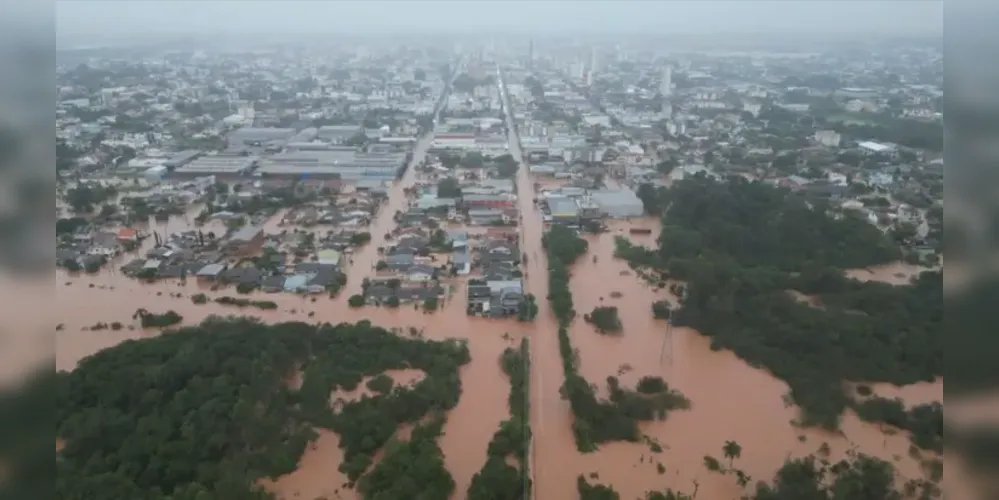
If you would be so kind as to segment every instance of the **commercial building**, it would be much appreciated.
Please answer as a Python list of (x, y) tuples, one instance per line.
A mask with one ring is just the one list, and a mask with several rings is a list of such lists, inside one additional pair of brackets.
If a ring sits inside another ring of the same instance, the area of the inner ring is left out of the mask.
[(183, 166), (176, 168), (170, 176), (185, 179), (213, 175), (222, 180), (233, 179), (245, 176), (252, 170), (259, 160), (258, 156), (226, 155), (220, 154), (200, 157)]
[(201, 151), (191, 149), (193, 150), (186, 150), (175, 153), (166, 160), (162, 164), (169, 169), (175, 169), (186, 165), (201, 155)]
[(319, 182), (334, 179), (354, 182), (362, 180), (390, 181), (394, 180), (406, 162), (406, 154), (399, 152), (362, 152), (350, 147), (343, 148), (333, 147), (325, 150), (310, 150), (288, 151), (270, 156), (261, 160), (256, 173), (264, 179), (289, 179), (312, 180)]
[(473, 133), (439, 133), (435, 135), (429, 151), (458, 150), (474, 150), (476, 147), (476, 135)]
[(282, 146), (293, 138), (296, 134), (296, 130), (292, 128), (264, 128), (246, 127), (235, 130), (227, 135), (227, 142), (230, 148), (236, 148), (246, 146), (259, 146), (263, 147), (274, 146)]
[(342, 144), (348, 140), (362, 132), (362, 128), (360, 124), (354, 125), (331, 125), (323, 126), (318, 129), (317, 138), (320, 140), (329, 142), (335, 144)]
[(559, 222), (577, 222), (579, 215), (579, 207), (575, 200), (567, 197), (548, 197), (547, 202), (550, 214), (553, 220)]
[(514, 205), (515, 201), (513, 196), (499, 194), (495, 195), (489, 194), (474, 194), (463, 196), (462, 202), (470, 208), (509, 208)]
[(597, 206), (599, 211), (611, 218), (617, 218), (638, 217), (644, 215), (644, 206), (641, 200), (634, 192), (629, 189), (621, 189), (619, 190), (600, 190), (594, 191), (589, 194), (590, 201)]

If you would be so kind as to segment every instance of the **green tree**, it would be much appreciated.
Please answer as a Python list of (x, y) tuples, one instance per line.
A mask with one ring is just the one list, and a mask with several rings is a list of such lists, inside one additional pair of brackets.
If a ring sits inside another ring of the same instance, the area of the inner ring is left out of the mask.
[(353, 308), (357, 308), (361, 307), (365, 304), (365, 300), (364, 295), (356, 294), (349, 297), (348, 302), (349, 306)]
[(652, 184), (644, 183), (638, 186), (636, 193), (637, 197), (642, 201), (646, 214), (655, 216), (660, 214), (665, 207), (662, 203), (660, 194)]
[(740, 457), (742, 449), (740, 445), (735, 441), (726, 441), (723, 446), (722, 450), (725, 457), (729, 459), (731, 468), (733, 460)]
[(457, 178), (447, 177), (438, 182), (437, 189), (437, 196), (443, 198), (456, 198), (461, 196), (461, 191)]
[(371, 234), (368, 232), (358, 232), (360, 233), (355, 233), (350, 236), (350, 241), (352, 246), (361, 246), (366, 244), (371, 241)]
[(426, 311), (436, 311), (439, 305), (437, 297), (429, 297), (424, 300), (423, 305), (423, 309)]

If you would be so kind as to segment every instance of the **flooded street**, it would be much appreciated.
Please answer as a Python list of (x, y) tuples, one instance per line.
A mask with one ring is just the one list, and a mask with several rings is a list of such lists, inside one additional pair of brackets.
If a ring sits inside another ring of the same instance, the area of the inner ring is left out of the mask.
[[(752, 368), (727, 351), (713, 352), (708, 339), (685, 327), (667, 331), (667, 322), (652, 317), (651, 303), (670, 298), (667, 290), (650, 287), (621, 260), (613, 258), (615, 236), (625, 236), (638, 245), (655, 246), (661, 223), (651, 218), (609, 222), (610, 233), (587, 237), (590, 249), (573, 267), (571, 285), (577, 317), (568, 334), (580, 356), (580, 372), (605, 397), (607, 376), (619, 376), (623, 385), (633, 386), (641, 376), (659, 375), (693, 402), (691, 410), (670, 412), (668, 420), (642, 423), (641, 431), (661, 444), (664, 452), (656, 454), (644, 443), (609, 443), (590, 455), (577, 453), (572, 431), (573, 416), (559, 391), (563, 378), (555, 318), (546, 301), (548, 288), (541, 213), (534, 204), (533, 180), (525, 166), (517, 174), (521, 251), (527, 254), (524, 291), (536, 295), (540, 312), (533, 323), (468, 316), (462, 290), (433, 314), (412, 308), (348, 307), (347, 298), (361, 292), (363, 279), (372, 275), (387, 233), (395, 229), (394, 213), (408, 208), (404, 189), (416, 183), (416, 169), (410, 166), (401, 180), (395, 182), (368, 229), (373, 239), (350, 256), (346, 284), (337, 297), (255, 293), (245, 297), (278, 303), (275, 310), (192, 303), (191, 296), (203, 292), (210, 298), (238, 295), (232, 287), (216, 291), (194, 279), (144, 283), (114, 270), (135, 256), (128, 254), (93, 276), (56, 271), (56, 317), (37, 321), (62, 325), (56, 331), (56, 363), (59, 370), (70, 370), (85, 356), (125, 341), (159, 335), (159, 329), (143, 329), (131, 314), (142, 307), (156, 313), (175, 310), (189, 326), (213, 315), (248, 315), (265, 321), (350, 322), (365, 320), (407, 336), (413, 328), (429, 339), (467, 338), (472, 362), (461, 368), (462, 396), (450, 414), (439, 442), (456, 485), (455, 498), (463, 498), (473, 475), (485, 464), (487, 446), (500, 422), (508, 417), (509, 382), (498, 361), (505, 347), (516, 347), (525, 335), (531, 338), (530, 419), (534, 436), (529, 455), (536, 499), (575, 499), (577, 475), (597, 473), (596, 482), (613, 485), (624, 499), (643, 497), (646, 491), (670, 487), (690, 494), (699, 483), (698, 499), (733, 500), (742, 492), (732, 477), (707, 472), (702, 461), (706, 454), (722, 459), (721, 446), (728, 440), (738, 441), (744, 451), (734, 464), (756, 480), (770, 480), (786, 458), (811, 454), (827, 443), (833, 461), (854, 449), (894, 462), (905, 477), (920, 477), (919, 463), (908, 455), (909, 439), (903, 433), (889, 436), (851, 414), (844, 415), (841, 435), (792, 427), (798, 409), (783, 404), (788, 387), (765, 371)], [(309, 446), (295, 473), (261, 483), (284, 499), (355, 499), (359, 494), (343, 485), (348, 481), (337, 469), (342, 457), (337, 434), (317, 428), (320, 438)], [(884, 397), (902, 397), (909, 405), (942, 400), (942, 381), (899, 388), (875, 384), (874, 391)], [(600, 335), (580, 317), (602, 304), (616, 306), (625, 329), (620, 336)], [(200, 207), (184, 216), (149, 225), (162, 236), (191, 228)], [(858, 271), (857, 278), (904, 280), (911, 269), (893, 268)], [(433, 138), (431, 133), (416, 144), (412, 164), (422, 161)], [(286, 212), (280, 211), (264, 224), (270, 234), (293, 228), (276, 226)], [(398, 384), (414, 383), (422, 373), (391, 373)], [(331, 394), (331, 401), (360, 397), (366, 390), (363, 382), (356, 392)], [(523, 161), (510, 121), (510, 154)], [(121, 330), (89, 328), (96, 323), (123, 322)], [(201, 230), (225, 233), (224, 223), (210, 222)], [(629, 235), (628, 228), (651, 229), (651, 235)], [(153, 245), (149, 237), (140, 252)]]
[[(378, 257), (377, 247), (386, 245), (385, 235), (395, 228), (394, 213), (408, 208), (403, 189), (415, 185), (416, 169), (411, 167), (389, 190), (389, 200), (380, 207), (368, 229), (373, 239), (350, 257), (352, 261), (345, 269), (349, 282), (334, 300), (322, 295), (315, 298), (287, 293), (239, 295), (246, 298), (277, 302), (276, 311), (227, 306), (211, 302), (196, 306), (190, 296), (203, 292), (210, 298), (238, 295), (231, 287), (212, 292), (210, 286), (193, 279), (146, 283), (126, 276), (116, 269), (153, 246), (153, 238), (146, 239), (140, 253), (121, 256), (96, 275), (72, 274), (60, 269), (55, 273), (57, 319), (47, 329), (61, 324), (56, 333), (56, 363), (59, 370), (71, 370), (81, 358), (125, 341), (158, 335), (159, 329), (142, 329), (132, 315), (140, 307), (155, 312), (175, 311), (184, 317), (184, 324), (195, 324), (212, 315), (243, 315), (257, 317), (266, 322), (293, 321), (340, 323), (367, 320), (387, 329), (397, 328), (402, 336), (414, 328), (430, 339), (467, 338), (472, 362), (461, 368), (463, 394), (457, 406), (450, 413), (439, 443), (445, 455), (445, 463), (456, 483), (456, 498), (463, 498), (473, 475), (485, 464), (487, 444), (501, 421), (508, 417), (507, 398), (509, 383), (498, 362), (504, 349), (517, 346), (523, 335), (533, 333), (531, 325), (511, 320), (484, 319), (466, 315), (465, 301), (460, 291), (456, 300), (448, 300), (444, 309), (431, 314), (408, 307), (396, 309), (368, 307), (356, 309), (348, 307), (347, 297), (361, 292), (363, 278), (371, 276)], [(308, 448), (296, 472), (264, 484), (282, 498), (358, 498), (358, 493), (343, 486), (347, 479), (336, 470), (342, 457), (337, 434), (317, 428), (320, 438)], [(200, 207), (193, 207), (187, 215), (164, 222), (151, 221), (147, 231), (156, 231), (163, 235), (191, 229)], [(422, 161), (433, 139), (430, 133), (416, 144), (412, 165)], [(277, 225), (287, 211), (279, 211), (263, 224), (268, 234), (294, 228)], [(96, 323), (122, 322), (124, 329), (89, 329)], [(224, 234), (224, 224), (212, 221), (201, 230)]]
[[(667, 420), (642, 423), (640, 431), (662, 444), (664, 451), (655, 455), (645, 443), (610, 443), (589, 454), (578, 453), (571, 428), (573, 419), (568, 403), (558, 396), (563, 377), (557, 339), (557, 323), (547, 303), (547, 272), (540, 238), (544, 230), (540, 212), (532, 204), (534, 181), (523, 167), (518, 174), (518, 191), (522, 216), (522, 247), (530, 257), (526, 289), (537, 296), (542, 309), (533, 327), (531, 388), (532, 462), (536, 498), (576, 498), (576, 476), (596, 473), (598, 478), (589, 481), (612, 485), (623, 499), (644, 497), (647, 491), (671, 488), (690, 494), (697, 488), (699, 499), (732, 500), (743, 493), (733, 477), (708, 472), (702, 459), (707, 455), (723, 459), (721, 448), (727, 439), (739, 442), (743, 455), (732, 464), (757, 480), (769, 481), (787, 458), (808, 455), (828, 443), (831, 460), (842, 458), (852, 449), (893, 461), (905, 478), (921, 478), (919, 463), (908, 455), (910, 442), (904, 434), (889, 436), (849, 412), (842, 419), (842, 435), (791, 426), (798, 410), (783, 403), (788, 386), (763, 370), (753, 369), (729, 351), (712, 352), (709, 339), (688, 328), (675, 328), (667, 335), (667, 322), (652, 318), (651, 303), (665, 299), (675, 303), (675, 298), (644, 283), (624, 261), (613, 258), (615, 236), (626, 236), (635, 244), (655, 247), (661, 226), (658, 220), (647, 218), (609, 223), (610, 233), (587, 237), (590, 249), (572, 268), (571, 288), (577, 317), (568, 335), (580, 358), (580, 374), (597, 387), (598, 396), (606, 397), (606, 377), (619, 376), (623, 386), (633, 385), (643, 376), (658, 375), (693, 402), (691, 410), (671, 412)], [(942, 400), (942, 381), (899, 388), (876, 386), (874, 391), (887, 397), (901, 396), (910, 405)], [(622, 336), (601, 335), (580, 317), (597, 306), (617, 306), (624, 328)], [(885, 279), (885, 275), (904, 283), (914, 270), (899, 266), (865, 271), (867, 279)], [(511, 136), (511, 155), (523, 161), (516, 139)], [(628, 228), (650, 228), (650, 235), (629, 235)], [(667, 469), (663, 475), (657, 471), (659, 462)]]

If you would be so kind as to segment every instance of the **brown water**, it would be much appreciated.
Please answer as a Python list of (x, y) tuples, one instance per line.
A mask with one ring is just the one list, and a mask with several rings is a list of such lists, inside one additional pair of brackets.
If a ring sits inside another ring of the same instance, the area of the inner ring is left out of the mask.
[[(352, 309), (347, 306), (346, 297), (360, 292), (362, 279), (372, 274), (378, 247), (385, 245), (384, 235), (396, 226), (391, 215), (407, 206), (402, 188), (413, 184), (415, 171), (411, 168), (404, 178), (390, 189), (390, 200), (376, 215), (370, 230), (373, 240), (352, 255), (353, 263), (347, 267), (348, 283), (336, 300), (321, 296), (316, 299), (284, 293), (258, 294), (254, 297), (279, 303), (278, 310), (241, 309), (212, 303), (197, 306), (190, 301), (191, 294), (205, 293), (212, 298), (236, 293), (229, 289), (211, 292), (208, 286), (189, 278), (185, 284), (177, 280), (147, 284), (107, 269), (96, 275), (72, 275), (60, 270), (55, 277), (57, 318), (44, 329), (50, 331), (60, 322), (63, 329), (56, 332), (56, 360), (58, 369), (72, 369), (81, 358), (129, 339), (156, 336), (159, 330), (142, 328), (130, 317), (138, 307), (160, 312), (172, 309), (184, 316), (184, 324), (196, 324), (211, 315), (250, 315), (266, 321), (349, 322), (367, 319), (382, 327), (406, 330), (410, 327), (420, 328), (429, 339), (468, 338), (472, 362), (462, 368), (460, 373), (464, 389), (460, 402), (450, 414), (439, 442), (444, 452), (446, 465), (457, 483), (457, 498), (463, 497), (472, 476), (485, 462), (487, 444), (503, 419), (508, 418), (507, 399), (509, 384), (498, 361), (504, 349), (518, 344), (526, 329), (524, 324), (508, 320), (491, 320), (466, 316), (463, 297), (448, 301), (443, 310), (430, 314), (404, 307), (396, 310), (373, 308)], [(345, 480), (336, 470), (341, 458), (337, 435), (320, 429), (320, 438), (307, 451), (295, 473), (266, 484), (285, 498), (314, 498), (324, 495), (334, 498), (352, 498), (355, 494), (341, 487)], [(181, 216), (153, 226), (163, 235), (187, 229), (193, 221), (193, 215), (186, 220)], [(128, 326), (122, 330), (83, 330), (96, 323), (119, 321)], [(281, 211), (264, 224), (268, 231), (294, 230), (287, 226), (276, 226), (285, 214)], [(422, 140), (414, 156), (418, 162), (430, 143)], [(112, 267), (118, 267), (136, 256), (130, 255), (118, 259)], [(152, 246), (151, 238), (144, 246)]]
[[(621, 384), (632, 385), (643, 375), (660, 375), (692, 401), (692, 410), (672, 412), (667, 421), (643, 423), (640, 430), (664, 445), (665, 452), (656, 456), (643, 444), (618, 443), (603, 445), (597, 453), (581, 455), (574, 451), (567, 407), (555, 418), (547, 416), (535, 433), (538, 452), (537, 478), (539, 499), (571, 496), (572, 481), (577, 474), (599, 473), (600, 481), (613, 484), (623, 498), (637, 498), (650, 489), (670, 487), (692, 493), (694, 481), (700, 483), (699, 498), (726, 499), (738, 498), (740, 491), (733, 478), (708, 473), (702, 464), (705, 454), (722, 459), (721, 447), (726, 440), (735, 440), (743, 446), (742, 457), (734, 463), (755, 479), (769, 479), (787, 457), (811, 454), (828, 442), (832, 459), (843, 457), (852, 447), (894, 462), (905, 477), (918, 477), (918, 463), (908, 456), (909, 441), (904, 435), (886, 436), (875, 426), (863, 423), (853, 413), (843, 416), (843, 435), (794, 428), (790, 423), (797, 415), (796, 407), (785, 407), (782, 397), (788, 392), (787, 386), (764, 371), (751, 368), (728, 352), (711, 352), (708, 339), (687, 328), (674, 328), (668, 336), (666, 323), (652, 318), (650, 307), (655, 300), (670, 299), (667, 291), (652, 288), (630, 273), (625, 262), (613, 259), (613, 236), (628, 234), (617, 230), (625, 227), (652, 225), (656, 221), (645, 220), (610, 224), (611, 234), (587, 237), (591, 249), (573, 268), (574, 303), (579, 315), (601, 305), (616, 305), (625, 328), (622, 336), (599, 336), (591, 326), (577, 319), (569, 330), (574, 345), (579, 351), (582, 375), (601, 389), (600, 394), (605, 395), (605, 377), (620, 374)], [(896, 389), (896, 394), (918, 402), (939, 400), (943, 382)], [(658, 461), (668, 469), (660, 476), (655, 468)], [(538, 363), (558, 366), (556, 359), (542, 359)], [(592, 265), (592, 256), (598, 256), (598, 265)], [(612, 292), (620, 293), (620, 298), (612, 298)]]
[(929, 269), (924, 267), (907, 264), (900, 262), (889, 264), (862, 269), (848, 270), (846, 276), (862, 281), (877, 281), (897, 285), (904, 285), (908, 283), (922, 272)]
[[(580, 373), (606, 395), (606, 377), (617, 374), (624, 385), (633, 385), (643, 375), (659, 375), (693, 402), (691, 410), (672, 412), (667, 421), (642, 423), (640, 430), (663, 445), (665, 452), (653, 455), (646, 444), (616, 443), (603, 445), (596, 453), (580, 454), (576, 449), (571, 429), (572, 417), (568, 403), (558, 396), (563, 377), (557, 342), (557, 326), (549, 308), (543, 307), (533, 328), (531, 415), (534, 439), (532, 451), (536, 498), (575, 498), (575, 477), (597, 472), (601, 483), (612, 484), (623, 498), (640, 498), (649, 490), (671, 487), (692, 494), (695, 481), (699, 484), (698, 499), (729, 500), (740, 497), (740, 489), (733, 478), (708, 472), (702, 463), (705, 454), (723, 459), (721, 448), (726, 440), (735, 440), (743, 446), (742, 457), (734, 464), (756, 480), (769, 480), (787, 458), (812, 454), (827, 442), (833, 459), (844, 457), (852, 448), (895, 462), (904, 477), (919, 477), (919, 463), (908, 456), (909, 442), (905, 435), (886, 436), (875, 426), (863, 422), (851, 413), (843, 417), (842, 436), (816, 430), (800, 430), (790, 425), (798, 410), (783, 403), (789, 387), (765, 371), (751, 368), (729, 351), (712, 352), (707, 338), (688, 328), (674, 328), (668, 336), (666, 322), (652, 318), (651, 302), (664, 299), (676, 302), (666, 291), (647, 286), (624, 262), (613, 258), (615, 236), (626, 236), (634, 243), (655, 247), (661, 224), (650, 218), (609, 223), (610, 233), (588, 237), (589, 251), (572, 268), (572, 289), (575, 308), (579, 316), (601, 305), (616, 305), (625, 328), (622, 336), (603, 336), (578, 318), (570, 328), (570, 337), (580, 356)], [(531, 204), (534, 181), (522, 168), (518, 181), (524, 224), (522, 231), (523, 244), (528, 254), (542, 255), (540, 214)], [(533, 258), (528, 267), (528, 290), (540, 298), (548, 296), (544, 258)], [(900, 388), (899, 393), (918, 402), (941, 399), (942, 382)], [(632, 236), (626, 231), (631, 227), (652, 228), (652, 235)], [(660, 476), (655, 465), (662, 462), (667, 472)], [(512, 155), (520, 160), (520, 152), (512, 142)], [(540, 181), (544, 188), (555, 187), (556, 182)]]
[[(571, 431), (572, 417), (567, 402), (560, 399), (559, 388), (563, 381), (556, 322), (545, 299), (548, 291), (540, 212), (533, 206), (533, 182), (525, 168), (518, 174), (519, 204), (524, 219), (520, 231), (522, 250), (529, 255), (524, 288), (538, 298), (540, 313), (533, 324), (468, 317), (461, 295), (433, 315), (411, 309), (348, 308), (346, 298), (360, 291), (362, 278), (370, 275), (385, 234), (395, 227), (391, 216), (406, 205), (403, 188), (414, 184), (414, 169), (391, 188), (390, 198), (375, 217), (371, 228), (372, 242), (357, 251), (347, 269), (348, 284), (337, 299), (309, 298), (282, 293), (260, 295), (279, 304), (278, 310), (237, 309), (216, 304), (194, 305), (189, 296), (203, 291), (211, 297), (235, 294), (231, 290), (211, 292), (194, 280), (144, 284), (108, 270), (93, 276), (56, 273), (56, 318), (26, 316), (17, 323), (46, 329), (65, 324), (56, 334), (57, 368), (72, 369), (81, 358), (127, 339), (157, 336), (158, 330), (140, 328), (130, 317), (137, 307), (159, 312), (172, 309), (184, 316), (184, 324), (195, 324), (212, 314), (252, 315), (267, 321), (326, 321), (334, 323), (367, 319), (384, 328), (419, 328), (428, 339), (467, 338), (472, 361), (461, 369), (463, 393), (457, 407), (449, 415), (440, 443), (447, 467), (457, 483), (455, 498), (463, 498), (473, 474), (484, 464), (487, 443), (508, 413), (506, 401), (510, 386), (497, 361), (505, 348), (515, 346), (524, 335), (531, 337), (531, 418), (534, 440), (530, 451), (537, 498), (575, 498), (575, 476), (597, 472), (601, 482), (613, 484), (623, 498), (636, 498), (648, 490), (673, 487), (690, 493), (698, 480), (700, 499), (729, 500), (739, 496), (734, 479), (706, 472), (702, 461), (706, 454), (722, 459), (721, 448), (726, 439), (740, 442), (744, 453), (735, 465), (757, 480), (768, 480), (787, 457), (810, 454), (827, 442), (835, 459), (853, 448), (894, 461), (905, 476), (917, 477), (919, 465), (907, 455), (909, 443), (904, 435), (884, 436), (879, 429), (848, 414), (843, 419), (843, 436), (794, 428), (789, 424), (797, 410), (782, 403), (788, 387), (764, 371), (751, 368), (729, 352), (711, 352), (708, 340), (690, 329), (676, 327), (668, 337), (665, 322), (652, 319), (650, 303), (668, 297), (666, 291), (649, 287), (613, 254), (615, 234), (629, 237), (637, 244), (654, 245), (660, 224), (649, 218), (611, 224), (611, 233), (588, 237), (591, 249), (573, 268), (573, 295), (580, 316), (598, 305), (617, 305), (624, 325), (623, 336), (603, 337), (579, 319), (571, 326), (570, 337), (580, 356), (582, 375), (603, 389), (607, 375), (619, 375), (624, 384), (633, 384), (643, 375), (660, 375), (692, 401), (692, 410), (672, 412), (667, 421), (642, 424), (642, 431), (660, 442), (666, 451), (654, 456), (644, 444), (612, 443), (591, 454), (577, 453)], [(264, 484), (282, 498), (356, 498), (358, 494), (343, 487), (346, 480), (336, 469), (342, 458), (336, 433), (319, 429), (320, 438), (306, 451), (296, 472)], [(939, 399), (943, 382), (899, 388), (875, 387), (879, 395), (897, 394), (914, 403)], [(84, 331), (90, 324), (121, 320), (130, 327), (120, 331)], [(185, 219), (176, 217), (159, 230), (177, 231), (187, 227)], [(653, 235), (631, 237), (628, 227), (648, 227)], [(414, 156), (419, 162), (429, 143), (420, 141)], [(274, 231), (281, 212), (266, 223)], [(657, 461), (667, 467), (664, 476), (656, 472)], [(519, 159), (520, 153), (513, 144), (511, 153)]]

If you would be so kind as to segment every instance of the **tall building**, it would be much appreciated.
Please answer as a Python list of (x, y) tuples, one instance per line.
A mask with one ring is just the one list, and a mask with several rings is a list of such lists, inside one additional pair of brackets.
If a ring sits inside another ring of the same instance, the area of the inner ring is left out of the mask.
[(662, 75), (662, 79), (660, 87), (660, 94), (665, 98), (670, 97), (672, 84), (671, 79), (671, 66), (666, 66), (663, 70)]
[(589, 67), (589, 71), (587, 72), (586, 85), (591, 87), (593, 83), (593, 79), (597, 69), (596, 64), (597, 56), (595, 46), (591, 50), (591, 55)]

